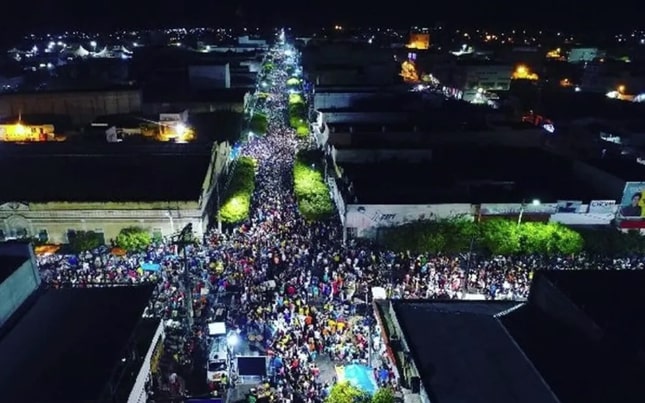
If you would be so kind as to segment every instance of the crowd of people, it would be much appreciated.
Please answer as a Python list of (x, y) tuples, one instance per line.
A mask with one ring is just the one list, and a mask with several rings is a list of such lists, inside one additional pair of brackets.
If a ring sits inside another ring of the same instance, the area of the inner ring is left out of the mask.
[[(258, 162), (255, 191), (249, 220), (222, 232), (210, 231), (202, 241), (186, 248), (186, 266), (175, 246), (159, 243), (142, 252), (116, 256), (107, 247), (73, 256), (57, 255), (38, 257), (43, 279), (52, 286), (78, 286), (150, 283), (157, 284), (154, 297), (146, 311), (147, 315), (163, 318), (168, 327), (175, 332), (169, 347), (178, 366), (170, 369), (175, 379), (178, 368), (194, 361), (194, 351), (208, 351), (207, 323), (216, 318), (218, 294), (235, 291), (235, 303), (228, 312), (226, 323), (243, 337), (256, 340), (259, 348), (271, 357), (271, 382), (274, 398), (282, 402), (323, 402), (333, 379), (322, 377), (319, 364), (324, 361), (333, 365), (378, 363), (379, 384), (391, 380), (390, 364), (372, 340), (375, 331), (368, 304), (373, 286), (384, 288), (390, 298), (465, 298), (468, 293), (490, 299), (522, 299), (527, 297), (533, 270), (537, 268), (572, 269), (594, 266), (608, 269), (643, 267), (642, 261), (625, 259), (599, 262), (583, 256), (547, 260), (533, 256), (480, 258), (465, 256), (435, 256), (387, 251), (367, 243), (355, 242), (343, 245), (341, 224), (334, 220), (308, 223), (299, 215), (293, 189), (292, 169), (296, 152), (309, 144), (298, 139), (288, 125), (287, 106), (288, 98), (286, 64), (293, 58), (277, 47), (273, 52), (275, 68), (269, 75), (270, 97), (260, 106), (270, 119), (266, 136), (255, 136), (242, 146), (241, 154), (252, 157)], [(143, 270), (144, 263), (155, 263), (159, 270)], [(187, 283), (184, 266), (189, 270)]]

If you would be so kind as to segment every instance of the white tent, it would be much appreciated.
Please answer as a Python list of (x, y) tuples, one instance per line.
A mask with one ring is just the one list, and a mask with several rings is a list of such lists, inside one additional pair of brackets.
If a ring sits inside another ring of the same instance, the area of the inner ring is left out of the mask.
[(82, 46), (79, 46), (77, 50), (73, 52), (74, 55), (78, 57), (86, 57), (91, 53), (87, 50), (81, 45)]

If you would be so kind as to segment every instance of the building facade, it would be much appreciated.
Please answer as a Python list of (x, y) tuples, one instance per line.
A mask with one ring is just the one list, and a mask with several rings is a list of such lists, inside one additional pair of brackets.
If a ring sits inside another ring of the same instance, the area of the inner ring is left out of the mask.
[(210, 224), (210, 217), (216, 207), (209, 203), (219, 190), (218, 184), (223, 175), (228, 171), (231, 148), (227, 141), (213, 144), (209, 164), (196, 200), (168, 201), (140, 201), (122, 202), (102, 201), (72, 202), (63, 200), (43, 202), (15, 201), (6, 201), (0, 205), (0, 240), (23, 238), (30, 238), (45, 242), (58, 244), (67, 243), (70, 232), (85, 231), (92, 231), (101, 235), (106, 243), (114, 240), (123, 228), (135, 226), (145, 228), (155, 237), (166, 237), (175, 234), (188, 224), (192, 224), (196, 235), (201, 236)]

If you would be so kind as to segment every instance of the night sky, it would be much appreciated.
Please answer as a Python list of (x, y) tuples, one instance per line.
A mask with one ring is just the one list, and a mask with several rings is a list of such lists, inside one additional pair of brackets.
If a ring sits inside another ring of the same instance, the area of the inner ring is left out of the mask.
[[(109, 31), (123, 27), (133, 28), (142, 27), (242, 25), (263, 25), (272, 26), (284, 24), (306, 26), (335, 23), (369, 25), (381, 24), (406, 26), (412, 24), (431, 25), (435, 22), (473, 24), (490, 27), (523, 25), (539, 27), (579, 28), (632, 28), (641, 24), (640, 6), (636, 0), (627, 0), (608, 2), (553, 1), (526, 2), (505, 0), (461, 0), (424, 1), (414, 0), (390, 2), (382, 0), (369, 1), (361, 0), (304, 0), (260, 1), (240, 0), (235, 1), (209, 0), (99, 0), (90, 1), (56, 0), (24, 0), (8, 2), (4, 7), (3, 34), (25, 33), (32, 30), (43, 31), (57, 31), (68, 27)], [(353, 4), (366, 4), (361, 7)]]

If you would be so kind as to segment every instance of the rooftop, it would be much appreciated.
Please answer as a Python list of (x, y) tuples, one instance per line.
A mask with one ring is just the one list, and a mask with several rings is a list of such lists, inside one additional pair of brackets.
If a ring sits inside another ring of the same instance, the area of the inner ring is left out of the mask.
[(140, 322), (142, 314), (152, 293), (152, 287), (123, 287), (45, 290), (30, 308), (0, 341), (0, 354), (3, 364), (0, 368), (0, 401), (36, 401), (40, 402), (67, 401), (99, 401), (134, 336), (135, 329)]
[(645, 176), (645, 167), (634, 160), (630, 160), (623, 158), (605, 158), (591, 159), (584, 161), (589, 164), (615, 176), (626, 181), (642, 181)]
[(514, 307), (518, 303), (496, 302), (473, 302), (452, 301), (448, 302), (410, 302), (394, 303), (394, 309), (416, 365), (423, 378), (424, 388), (433, 402), (448, 403), (457, 402), (480, 403), (541, 403), (558, 402), (531, 363), (514, 342), (496, 315)]
[(645, 270), (605, 271), (586, 270), (582, 271), (540, 271), (535, 274), (528, 303), (449, 301), (394, 301), (394, 309), (412, 355), (423, 377), (424, 387), (430, 394), (430, 399), (441, 403), (462, 402), (520, 402), (603, 403), (608, 401), (639, 403), (645, 393), (645, 341), (645, 320), (642, 315), (643, 303), (640, 292), (645, 286)]
[[(639, 403), (645, 393), (645, 359), (643, 353), (645, 329), (645, 321), (642, 316), (643, 304), (640, 291), (645, 285), (645, 272), (641, 271), (564, 271), (538, 272), (534, 280), (529, 304), (504, 316), (501, 321), (559, 398), (562, 403), (619, 401), (629, 403)], [(554, 287), (544, 285), (540, 279), (547, 279)], [(608, 289), (621, 290), (617, 292), (607, 293)]]
[[(0, 163), (0, 169), (13, 174), (0, 177), (1, 201), (49, 202), (53, 201), (92, 202), (199, 201), (203, 183), (210, 161), (210, 150), (208, 146), (196, 153), (195, 145), (161, 145), (133, 147), (113, 144), (87, 148), (76, 144), (57, 143), (41, 146), (36, 144), (0, 146)], [(182, 153), (182, 149), (195, 151)]]
[(357, 199), (357, 203), (376, 204), (477, 203), (516, 203), (524, 199), (539, 199), (545, 202), (554, 202), (558, 200), (591, 200), (599, 197), (612, 198), (607, 195), (599, 194), (574, 180), (570, 161), (538, 149), (528, 148), (487, 147), (483, 153), (481, 148), (455, 147), (431, 147), (432, 161), (417, 163), (403, 161), (379, 161), (375, 163), (341, 164), (345, 175), (353, 184), (353, 194)]
[(9, 256), (2, 254), (4, 255), (0, 255), (0, 284), (3, 282), (22, 266), (22, 264), (29, 258), (25, 257), (13, 256)]

